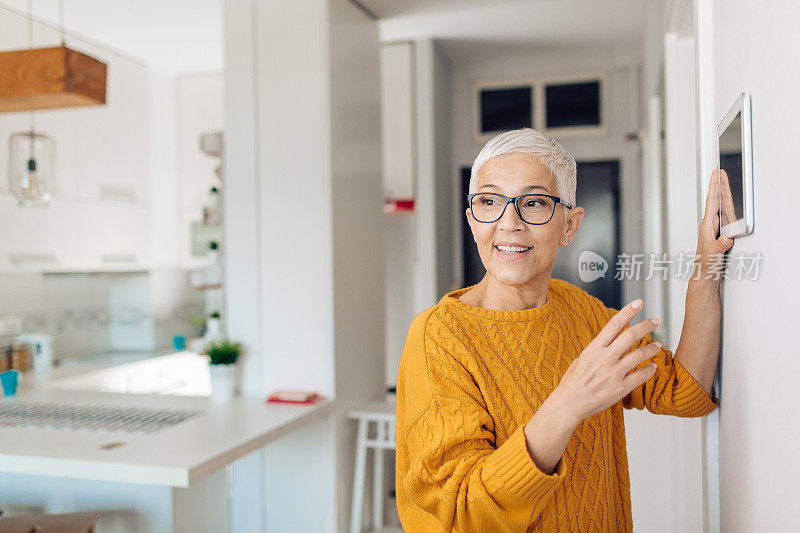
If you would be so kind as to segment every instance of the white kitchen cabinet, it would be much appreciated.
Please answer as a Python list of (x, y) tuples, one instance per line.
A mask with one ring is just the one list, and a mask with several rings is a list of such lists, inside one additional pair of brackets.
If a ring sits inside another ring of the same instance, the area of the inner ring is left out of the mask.
[(61, 111), (72, 116), (73, 138), (61, 142), (68, 142), (78, 161), (79, 191), (80, 198), (112, 202), (147, 203), (148, 195), (149, 156), (148, 133), (149, 108), (148, 69), (142, 65), (129, 61), (117, 60), (110, 65), (108, 73), (107, 105)]
[(6, 195), (0, 195), (0, 228), (4, 237), (0, 240), (0, 271), (13, 272), (72, 271), (137, 268), (145, 268), (150, 264), (152, 249), (150, 240), (151, 222), (148, 208), (122, 204), (117, 205), (100, 202), (92, 203), (77, 201), (55, 201), (45, 209), (18, 209), (14, 199)]
[(80, 262), (81, 254), (78, 237), (78, 219), (70, 202), (54, 200), (47, 208), (18, 208), (16, 199), (9, 194), (0, 194), (0, 231), (2, 235), (0, 242), (0, 271), (36, 271), (66, 267)]
[(82, 202), (78, 213), (80, 242), (82, 246), (82, 266), (91, 269), (122, 268), (148, 266), (151, 254), (150, 239), (151, 228), (148, 209), (121, 203), (117, 205), (105, 202), (92, 203)]
[(0, 194), (0, 229), (4, 237), (0, 240), (0, 271), (30, 271), (91, 270), (114, 268), (145, 267), (149, 265), (152, 255), (150, 210), (148, 205), (117, 201), (83, 200), (67, 197), (54, 198), (46, 208), (18, 208), (14, 198), (8, 194)]

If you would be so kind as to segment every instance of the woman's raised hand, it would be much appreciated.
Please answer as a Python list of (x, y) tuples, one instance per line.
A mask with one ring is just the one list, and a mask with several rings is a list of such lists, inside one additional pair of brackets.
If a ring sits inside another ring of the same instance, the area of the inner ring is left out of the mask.
[(631, 372), (637, 365), (657, 354), (661, 347), (660, 342), (651, 342), (625, 355), (631, 347), (655, 329), (658, 325), (658, 319), (645, 320), (625, 330), (623, 329), (642, 308), (642, 301), (637, 299), (624, 307), (615, 315), (572, 363), (563, 376), (557, 388), (565, 404), (571, 406), (578, 423), (583, 420), (609, 407), (654, 375), (657, 365), (653, 363), (635, 371)]
[[(724, 170), (720, 171), (714, 170), (709, 185), (704, 215), (699, 228), (698, 242), (696, 251), (697, 257), (695, 264), (699, 271), (694, 274), (699, 279), (712, 279), (717, 283), (722, 283), (724, 267), (724, 255), (733, 245), (735, 239), (723, 235), (717, 236), (720, 231), (720, 222), (724, 225), (735, 221), (737, 217), (733, 206), (732, 195), (727, 174)], [(723, 221), (719, 220), (718, 208), (721, 199)]]

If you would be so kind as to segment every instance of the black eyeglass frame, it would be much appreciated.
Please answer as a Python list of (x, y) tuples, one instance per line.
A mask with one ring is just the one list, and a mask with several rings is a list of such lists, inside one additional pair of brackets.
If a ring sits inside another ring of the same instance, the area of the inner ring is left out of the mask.
[[(552, 195), (538, 193), (521, 195), (516, 197), (507, 197), (499, 193), (485, 192), (476, 192), (468, 195), (467, 198), (470, 212), (475, 220), (482, 223), (492, 223), (502, 218), (509, 203), (513, 203), (515, 209), (520, 219), (527, 224), (532, 225), (541, 225), (549, 223), (553, 218), (557, 204), (561, 203), (568, 209), (572, 209), (572, 206), (563, 201), (560, 197)], [(553, 208), (550, 216), (547, 221), (538, 223), (528, 222), (522, 215), (518, 203), (519, 199), (532, 196), (537, 197), (548, 197), (554, 201)], [(499, 216), (495, 219), (490, 221), (484, 221), (480, 220), (475, 216), (472, 203), (472, 199), (478, 195), (491, 195), (503, 198), (505, 202)]]

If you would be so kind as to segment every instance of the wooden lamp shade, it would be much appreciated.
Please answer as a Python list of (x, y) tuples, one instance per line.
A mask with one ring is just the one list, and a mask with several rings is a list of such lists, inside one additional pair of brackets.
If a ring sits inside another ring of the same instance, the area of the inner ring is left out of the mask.
[(0, 52), (0, 113), (97, 105), (106, 104), (106, 91), (107, 65), (97, 59), (63, 46), (29, 49)]

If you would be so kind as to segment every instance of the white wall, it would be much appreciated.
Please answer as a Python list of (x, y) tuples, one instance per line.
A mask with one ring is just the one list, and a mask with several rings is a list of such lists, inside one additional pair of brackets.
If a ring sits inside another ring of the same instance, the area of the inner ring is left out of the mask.
[(452, 207), (455, 202), (456, 191), (452, 185), (453, 170), (451, 157), (452, 141), (451, 137), (450, 106), (452, 92), (450, 63), (434, 41), (433, 70), (434, 100), (434, 139), (436, 183), (436, 236), (437, 250), (436, 279), (437, 301), (447, 292), (459, 287), (456, 271), (457, 260), (451, 252), (456, 235), (461, 227), (449, 223), (452, 216)]
[(414, 260), (413, 303), (415, 314), (436, 303), (438, 294), (437, 285), (438, 278), (437, 271), (438, 256), (437, 227), (437, 184), (439, 177), (437, 173), (437, 148), (440, 144), (436, 137), (437, 128), (435, 55), (436, 50), (432, 39), (416, 40), (414, 61), (416, 88), (415, 122), (416, 126), (416, 163), (417, 177), (415, 191), (414, 234), (413, 256)]
[(415, 307), (413, 290), (415, 275), (414, 262), (415, 256), (414, 243), (415, 213), (406, 212), (387, 215), (384, 225), (386, 263), (385, 284), (386, 309), (385, 314), (385, 350), (386, 358), (385, 381), (387, 387), (396, 386), (400, 359), (410, 324), (417, 312)]
[[(395, 42), (381, 45), (381, 102), (382, 158), (384, 198), (414, 198), (416, 181), (416, 147), (415, 112), (416, 98), (415, 47), (412, 41)], [(383, 221), (385, 264), (385, 383), (389, 388), (396, 385), (399, 361), (407, 333), (407, 326), (415, 315), (413, 288), (415, 254), (414, 225), (415, 211), (401, 211), (385, 215)]]
[[(665, 227), (665, 249), (673, 259), (680, 254), (693, 254), (696, 249), (699, 223), (697, 203), (702, 203), (697, 167), (696, 102), (694, 43), (692, 37), (672, 32), (666, 36), (664, 45), (665, 113), (665, 155), (667, 163), (665, 178), (665, 195), (663, 205), (667, 219)], [(684, 531), (703, 531), (704, 480), (703, 475), (703, 428), (709, 419), (717, 415), (713, 414), (703, 419), (671, 419), (666, 437), (668, 445), (664, 452), (670, 456), (670, 465), (682, 465), (677, 468), (672, 467), (661, 473), (673, 495), (668, 510), (672, 526)], [(667, 346), (676, 347), (680, 338), (685, 310), (685, 299), (688, 282), (672, 277), (666, 287), (669, 322), (665, 325)], [(654, 507), (658, 508), (658, 501), (652, 500)], [(646, 516), (651, 516), (658, 512), (648, 512)], [(645, 485), (646, 480), (642, 479), (640, 484)]]
[[(180, 119), (177, 108), (182, 100), (177, 92), (175, 77), (150, 67), (148, 71), (148, 122), (147, 149), (149, 173), (148, 190), (154, 193), (150, 195), (151, 207), (150, 231), (149, 238), (152, 251), (152, 264), (162, 267), (173, 267), (182, 264), (181, 247), (181, 213), (179, 193), (180, 183), (178, 145), (178, 134)], [(221, 98), (216, 100), (216, 109), (220, 109), (222, 105)]]
[(330, 26), (327, 44), (330, 52), (330, 157), (332, 217), (335, 378), (335, 395), (338, 400), (361, 400), (368, 397), (382, 397), (384, 383), (371, 381), (384, 370), (383, 352), (384, 348), (384, 249), (381, 165), (380, 120), (379, 46), (377, 25), (355, 5), (347, 0), (336, 0), (329, 3)]
[(273, 443), (234, 472), (234, 487), (254, 488), (262, 493), (241, 496), (261, 507), (255, 514), (247, 504), (234, 502), (234, 527), (262, 530), (332, 531), (346, 527), (355, 427), (342, 416), (351, 404), (382, 397), (384, 375), (383, 250), (380, 165), (378, 42), (377, 26), (355, 5), (345, 0), (307, 0), (289, 3), (229, 1), (226, 5), (226, 126), (230, 143), (226, 161), (225, 232), (229, 318), (228, 326), (242, 338), (247, 350), (247, 393), (260, 396), (275, 389), (313, 389), (337, 400), (337, 410), (331, 417)]
[[(746, 2), (699, 0), (692, 2), (672, 2), (673, 11), (667, 13), (671, 20), (680, 19), (681, 4), (688, 4), (689, 18), (696, 26), (693, 32), (666, 35), (666, 71), (669, 227), (671, 251), (693, 247), (697, 239), (687, 240), (689, 220), (700, 221), (709, 176), (717, 161), (716, 126), (741, 90), (752, 93), (756, 228), (754, 234), (737, 239), (730, 255), (761, 252), (765, 257), (758, 280), (727, 280), (723, 289), (723, 343), (721, 361), (720, 409), (705, 418), (699, 428), (688, 421), (675, 429), (683, 433), (682, 445), (664, 451), (684, 458), (687, 472), (695, 472), (697, 444), (705, 447), (706, 483), (687, 486), (671, 504), (681, 517), (680, 531), (700, 531), (705, 517), (707, 531), (792, 531), (800, 528), (800, 516), (793, 507), (793, 485), (798, 473), (798, 461), (786, 452), (786, 444), (798, 441), (798, 432), (789, 403), (790, 377), (797, 374), (797, 364), (785, 355), (794, 352), (783, 332), (788, 328), (793, 292), (785, 286), (798, 255), (796, 247), (784, 245), (788, 214), (773, 206), (797, 193), (797, 180), (779, 178), (792, 163), (790, 157), (797, 134), (798, 113), (784, 103), (793, 97), (790, 88), (798, 83), (798, 73), (782, 66), (792, 61), (792, 23), (800, 14), (796, 4), (785, 2), (771, 4), (768, 9)], [(672, 310), (684, 296), (685, 284), (673, 284), (671, 290)], [(692, 508), (707, 497), (706, 516), (698, 518)], [(676, 340), (681, 323), (673, 320), (671, 337)], [(691, 142), (696, 172), (686, 157)], [(696, 139), (691, 121), (696, 119), (698, 126)], [(696, 94), (691, 72), (696, 67)], [(681, 500), (692, 507), (679, 506)]]
[[(257, 4), (258, 58), (258, 170), (260, 178), (260, 233), (257, 245), (264, 257), (261, 276), (269, 276), (261, 289), (262, 310), (261, 327), (265, 339), (263, 386), (267, 391), (277, 388), (312, 388), (329, 396), (334, 394), (334, 368), (333, 293), (331, 264), (333, 251), (332, 232), (330, 109), (329, 93), (328, 18), (321, 1), (306, 0), (276, 7), (263, 3)], [(297, 200), (289, 202), (284, 192)]]
[(451, 223), (453, 195), (450, 179), (450, 151), (451, 147), (450, 118), (450, 65), (435, 41), (428, 39), (414, 41), (413, 52), (414, 113), (412, 122), (415, 126), (415, 181), (414, 186), (415, 210), (411, 212), (386, 215), (384, 223), (386, 250), (386, 384), (391, 387), (396, 384), (398, 368), (409, 325), (417, 313), (434, 304), (456, 284), (453, 244), (457, 231)]
[(416, 224), (415, 229), (415, 314), (436, 303), (453, 284), (454, 279), (451, 249), (453, 229), (449, 223), (452, 198), (452, 188), (449, 181), (451, 140), (449, 116), (451, 111), (449, 104), (451, 67), (436, 42), (430, 39), (416, 40), (415, 68), (417, 85), (416, 104), (417, 146), (417, 185), (416, 190), (418, 205), (415, 215)]
[[(703, 15), (698, 21), (701, 41), (711, 47), (713, 92), (701, 95), (701, 108), (713, 108), (713, 122), (704, 124), (701, 134), (707, 143), (715, 138), (715, 128), (741, 91), (752, 94), (754, 176), (755, 186), (755, 233), (735, 240), (731, 254), (761, 252), (764, 258), (760, 275), (756, 281), (725, 281), (724, 293), (721, 403), (719, 417), (719, 452), (721, 532), (792, 531), (800, 529), (796, 499), (800, 462), (793, 450), (800, 437), (800, 427), (793, 397), (800, 368), (793, 336), (796, 302), (800, 292), (794, 283), (800, 252), (791, 235), (793, 212), (790, 204), (800, 193), (800, 182), (793, 173), (800, 131), (800, 112), (796, 104), (796, 88), (800, 82), (796, 51), (800, 43), (796, 25), (800, 17), (800, 4), (786, 0), (764, 3), (741, 0), (697, 0), (698, 8)], [(706, 166), (704, 175), (709, 175), (712, 167)]]
[[(244, 396), (262, 397), (263, 351), (262, 347), (260, 287), (266, 281), (260, 276), (262, 256), (257, 244), (260, 235), (257, 169), (257, 148), (258, 144), (256, 111), (257, 91), (257, 53), (255, 43), (257, 36), (255, 29), (256, 1), (226, 0), (224, 4), (224, 47), (225, 63), (224, 108), (226, 139), (225, 175), (229, 177), (223, 198), (224, 240), (223, 256), (227, 265), (224, 272), (225, 296), (225, 329), (229, 336), (238, 340), (243, 347), (240, 390)], [(232, 464), (231, 531), (263, 531), (266, 526), (266, 513), (263, 477), (265, 453), (259, 449)]]
[[(381, 161), (379, 40), (377, 24), (349, 0), (328, 1), (329, 29), (327, 45), (329, 49), (331, 194), (330, 199), (332, 209), (334, 356), (335, 397), (346, 406), (383, 398), (385, 389), (385, 247), (392, 244), (386, 242), (384, 230), (382, 166)], [(339, 415), (332, 417), (337, 455), (335, 500), (332, 509), (336, 513), (334, 530), (345, 531), (349, 525), (350, 495), (352, 490), (356, 439), (354, 422)], [(387, 491), (392, 484), (386, 476), (384, 486)]]

